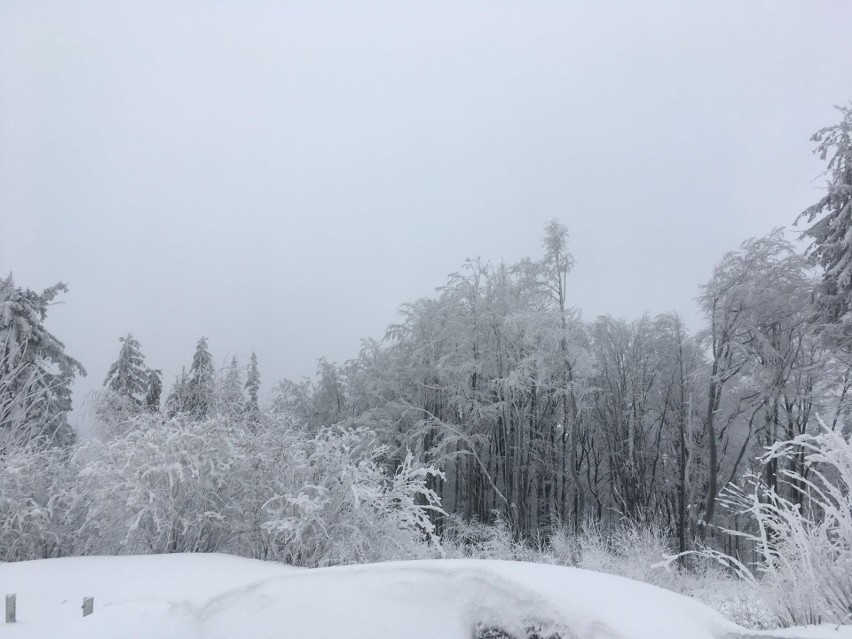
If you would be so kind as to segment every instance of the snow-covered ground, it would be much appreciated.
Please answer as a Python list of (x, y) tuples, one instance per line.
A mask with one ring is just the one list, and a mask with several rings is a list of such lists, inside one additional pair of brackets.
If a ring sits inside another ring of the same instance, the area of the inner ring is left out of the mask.
[[(472, 639), (478, 627), (499, 627), (521, 638), (531, 626), (540, 627), (542, 638), (557, 632), (562, 638), (710, 639), (748, 633), (696, 601), (656, 587), (618, 577), (572, 568), (515, 562), (467, 560), (414, 561), (317, 569), (299, 569), (278, 564), (215, 554), (120, 557), (83, 557), (0, 564), (0, 594), (16, 593), (18, 623), (0, 626), (0, 637), (19, 639), (122, 639), (235, 639), (239, 638), (338, 639)], [(848, 626), (835, 633), (832, 627), (810, 632), (807, 636), (851, 638)], [(94, 614), (83, 619), (81, 608), (83, 596), (94, 596)]]

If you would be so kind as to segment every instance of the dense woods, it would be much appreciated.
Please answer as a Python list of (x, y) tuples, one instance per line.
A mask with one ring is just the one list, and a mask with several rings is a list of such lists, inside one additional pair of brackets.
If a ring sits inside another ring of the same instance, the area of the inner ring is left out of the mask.
[[(434, 296), (403, 307), (403, 321), (389, 329), (384, 343), (366, 341), (358, 357), (341, 367), (322, 361), (315, 380), (281, 383), (273, 394), (275, 410), (291, 414), (314, 429), (330, 422), (369, 427), (401, 457), (407, 449), (446, 474), (433, 485), (447, 511), (486, 522), (499, 514), (520, 535), (541, 534), (569, 522), (627, 519), (655, 523), (671, 531), (683, 550), (719, 523), (718, 494), (723, 486), (754, 470), (763, 447), (815, 429), (817, 412), (836, 426), (848, 411), (848, 392), (836, 382), (850, 377), (850, 361), (844, 349), (827, 347), (809, 318), (809, 301), (814, 284), (806, 263), (779, 231), (747, 242), (723, 258), (699, 294), (708, 325), (693, 335), (677, 315), (646, 316), (631, 322), (604, 316), (587, 322), (565, 303), (566, 277), (570, 267), (566, 229), (554, 222), (546, 227), (543, 258), (506, 266), (470, 260)], [(777, 486), (778, 466), (770, 464), (764, 469), (767, 485)]]

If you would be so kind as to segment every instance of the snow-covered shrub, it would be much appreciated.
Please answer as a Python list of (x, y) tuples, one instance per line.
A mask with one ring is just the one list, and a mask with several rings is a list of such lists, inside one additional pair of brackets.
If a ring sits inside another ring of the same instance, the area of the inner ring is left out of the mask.
[(8, 452), (2, 458), (0, 469), (0, 561), (16, 561), (63, 556), (74, 553), (77, 540), (77, 528), (74, 521), (72, 474), (68, 466), (67, 451), (59, 448), (45, 448), (31, 444)]
[(550, 554), (552, 562), (621, 576), (651, 584), (697, 599), (721, 612), (725, 617), (745, 627), (756, 629), (777, 627), (773, 614), (768, 613), (762, 597), (713, 560), (694, 556), (687, 569), (673, 561), (675, 541), (667, 530), (651, 524), (634, 522), (625, 519), (607, 527), (590, 522), (583, 526), (576, 538), (564, 527), (558, 529), (551, 538)]
[(741, 583), (729, 579), (714, 583), (696, 580), (702, 590), (681, 593), (692, 596), (717, 610), (728, 619), (743, 627), (758, 630), (766, 630), (778, 627), (777, 618), (767, 604), (765, 599), (757, 592), (743, 589)]
[(657, 585), (669, 586), (672, 579), (672, 573), (661, 568), (659, 564), (664, 557), (672, 552), (672, 542), (668, 531), (652, 525), (623, 520), (607, 527), (599, 523), (587, 522), (576, 536), (564, 526), (556, 530), (549, 541), (554, 562), (622, 576)]
[(238, 494), (237, 521), (231, 523), (233, 534), (231, 540), (223, 550), (239, 555), (260, 559), (275, 559), (274, 535), (263, 525), (268, 521), (264, 506), (269, 499), (286, 487), (292, 487), (297, 480), (293, 459), (299, 455), (306, 434), (289, 418), (283, 416), (267, 417), (255, 423), (243, 425), (237, 432), (241, 457), (240, 469), (235, 469), (233, 483)]
[(765, 463), (778, 461), (779, 486), (777, 490), (766, 486), (758, 476), (751, 475), (744, 489), (730, 487), (724, 492), (723, 501), (728, 508), (751, 517), (755, 532), (726, 531), (750, 539), (755, 544), (758, 560), (755, 572), (732, 558), (707, 551), (717, 559), (733, 567), (764, 596), (783, 625), (793, 625), (825, 621), (842, 622), (852, 617), (852, 439), (839, 431), (825, 428), (817, 435), (806, 434), (772, 446), (761, 460)]
[(506, 521), (498, 516), (492, 524), (466, 520), (450, 515), (441, 542), (445, 556), (453, 558), (464, 557), (526, 561), (571, 566), (617, 575), (653, 584), (697, 599), (721, 612), (724, 616), (745, 627), (759, 629), (777, 627), (777, 622), (760, 595), (715, 561), (695, 556), (686, 570), (671, 559), (675, 542), (665, 530), (651, 525), (622, 520), (607, 527), (600, 523), (588, 522), (577, 535), (569, 526), (556, 526), (547, 544), (537, 544), (514, 536)]
[(439, 473), (435, 469), (416, 466), (409, 453), (392, 475), (385, 473), (380, 462), (387, 452), (384, 447), (375, 445), (375, 435), (367, 429), (326, 428), (292, 453), (288, 481), (278, 483), (274, 493), (264, 505), (266, 520), (262, 527), (272, 535), (271, 543), (276, 557), (292, 564), (310, 566), (416, 558), (433, 555), (437, 539), (429, 513), (440, 509), (438, 496), (427, 485), (428, 478)]
[(519, 538), (512, 530), (506, 519), (498, 514), (492, 523), (465, 520), (455, 516), (449, 516), (442, 539), (442, 547), (447, 557), (466, 557), (537, 562), (577, 567), (623, 576), (660, 585), (669, 579), (666, 572), (659, 564), (666, 555), (671, 553), (671, 543), (665, 531), (649, 525), (642, 525), (625, 521), (613, 526), (606, 527), (598, 523), (588, 522), (577, 535), (567, 526), (556, 526), (548, 540)]
[(446, 557), (451, 558), (472, 557), (470, 558), (544, 562), (543, 554), (530, 543), (514, 535), (508, 522), (501, 514), (496, 513), (493, 523), (486, 523), (475, 520), (470, 520), (454, 515), (448, 516), (442, 537), (442, 548)]
[(0, 560), (19, 560), (74, 554), (129, 554), (220, 551), (311, 566), (435, 556), (439, 553), (431, 513), (440, 511), (439, 499), (428, 483), (439, 471), (417, 465), (410, 454), (388, 471), (387, 451), (369, 429), (327, 428), (313, 434), (285, 416), (266, 416), (250, 424), (238, 418), (217, 417), (198, 420), (179, 413), (166, 421), (160, 414), (140, 413), (99, 434), (103, 437), (67, 449), (23, 447), (4, 453), (0, 470)]
[(98, 524), (103, 553), (154, 553), (215, 551), (222, 548), (230, 534), (228, 519), (239, 517), (232, 509), (239, 506), (238, 495), (234, 494), (239, 476), (235, 471), (241, 460), (240, 450), (234, 443), (234, 432), (231, 425), (220, 419), (195, 421), (179, 415), (167, 421), (152, 415), (141, 415), (132, 419), (133, 425), (123, 435), (104, 441), (93, 441), (81, 447), (75, 454), (80, 487), (93, 498), (89, 518)]
[(121, 395), (108, 388), (103, 388), (89, 393), (84, 400), (79, 410), (81, 416), (86, 425), (86, 439), (114, 440), (137, 428), (136, 417), (143, 413), (143, 408), (130, 397)]

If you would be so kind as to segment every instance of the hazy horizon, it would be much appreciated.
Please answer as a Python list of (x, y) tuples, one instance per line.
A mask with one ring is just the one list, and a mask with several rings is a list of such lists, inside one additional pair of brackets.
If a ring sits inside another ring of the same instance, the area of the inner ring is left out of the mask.
[(17, 285), (38, 290), (63, 280), (71, 289), (51, 311), (46, 324), (90, 373), (76, 384), (75, 406), (102, 381), (127, 331), (139, 338), (148, 366), (163, 369), (165, 393), (201, 337), (206, 336), (217, 362), (257, 351), (265, 392), (279, 379), (313, 375), (318, 357), (340, 362), (357, 355), (360, 338), (381, 337), (402, 304), (430, 294), (469, 257), (496, 262), (539, 256), (544, 224), (553, 217), (568, 227), (576, 266), (569, 277), (569, 300), (588, 320), (605, 313), (631, 320), (645, 313), (679, 312), (692, 328), (700, 323), (694, 298), (716, 262), (746, 239), (783, 225), (794, 238), (793, 220), (820, 195), (824, 165), (813, 153), (812, 133), (839, 120), (834, 105), (849, 102), (852, 6), (847, 3), (596, 3), (516, 5), (501, 3), (404, 7), (390, 3), (312, 5), (88, 2), (54, 5), (7, 1), (0, 9), (0, 273), (12, 272)]

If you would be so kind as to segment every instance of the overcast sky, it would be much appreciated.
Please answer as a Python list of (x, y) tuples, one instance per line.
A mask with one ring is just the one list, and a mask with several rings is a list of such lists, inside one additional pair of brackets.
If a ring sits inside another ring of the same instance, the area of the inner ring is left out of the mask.
[(539, 256), (543, 225), (554, 216), (568, 227), (577, 265), (569, 280), (570, 300), (588, 320), (605, 313), (627, 318), (676, 309), (693, 328), (700, 325), (694, 298), (716, 262), (744, 239), (787, 225), (820, 195), (822, 165), (812, 152), (811, 133), (840, 119), (833, 106), (852, 100), (852, 2), (684, 2), (292, 2), (51, 2), (0, 0), (0, 273), (12, 272), (17, 285), (40, 289), (64, 280), (71, 290), (51, 312), (47, 325), (90, 371), (77, 393), (100, 385), (119, 348), (118, 337), (133, 330), (151, 366), (164, 369), (167, 391), (182, 364), (189, 364), (198, 336), (207, 336), (216, 359), (257, 350), (266, 390), (276, 378), (311, 375), (321, 354), (339, 362), (357, 354), (360, 337), (381, 337), (400, 304), (432, 293), (469, 256), (497, 261)]

